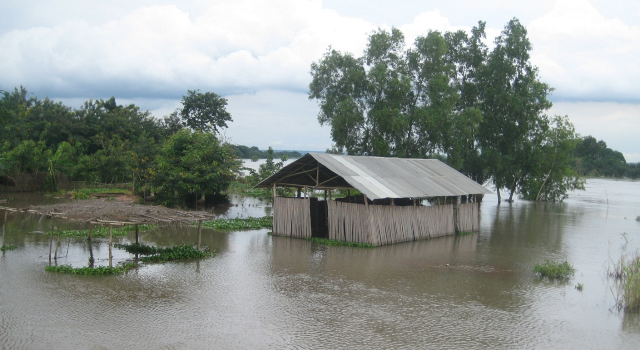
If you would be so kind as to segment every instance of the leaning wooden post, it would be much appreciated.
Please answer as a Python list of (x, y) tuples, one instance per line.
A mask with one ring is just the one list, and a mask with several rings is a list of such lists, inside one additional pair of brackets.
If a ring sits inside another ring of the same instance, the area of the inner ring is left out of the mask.
[(198, 220), (198, 238), (197, 249), (200, 250), (201, 246), (201, 232), (202, 220)]
[(109, 225), (109, 267), (112, 267), (112, 227), (113, 226)]
[(135, 235), (136, 239), (135, 243), (138, 244), (139, 244), (139, 226), (137, 223), (135, 226)]

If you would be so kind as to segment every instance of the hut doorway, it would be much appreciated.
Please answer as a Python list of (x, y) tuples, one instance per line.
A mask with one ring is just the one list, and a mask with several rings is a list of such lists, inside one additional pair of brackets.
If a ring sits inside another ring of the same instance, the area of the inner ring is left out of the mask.
[(324, 238), (328, 238), (328, 229), (327, 220), (328, 216), (327, 201), (319, 201), (318, 198), (310, 198), (310, 213), (312, 233), (312, 237)]

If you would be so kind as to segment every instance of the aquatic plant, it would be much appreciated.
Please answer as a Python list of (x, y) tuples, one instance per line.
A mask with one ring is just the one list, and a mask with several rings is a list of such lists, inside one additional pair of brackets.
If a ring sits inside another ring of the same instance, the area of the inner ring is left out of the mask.
[(159, 254), (159, 248), (142, 244), (133, 243), (131, 244), (114, 244), (114, 248), (122, 249), (132, 254), (148, 255)]
[(370, 244), (351, 242), (345, 242), (336, 240), (332, 240), (324, 238), (313, 237), (309, 237), (305, 240), (320, 244), (332, 246), (345, 246), (349, 247), (370, 248), (374, 248), (375, 246)]
[(74, 268), (70, 265), (50, 266), (45, 266), (45, 271), (84, 275), (108, 275), (119, 274), (139, 266), (135, 263), (127, 263), (122, 266), (109, 267), (109, 266), (86, 267)]
[(575, 270), (573, 268), (567, 261), (561, 262), (554, 262), (547, 259), (544, 263), (540, 264), (536, 264), (533, 271), (541, 276), (551, 279), (566, 279), (573, 275)]
[(614, 279), (617, 283), (618, 294), (616, 297), (616, 305), (619, 310), (631, 311), (636, 312), (640, 311), (640, 253), (637, 253), (629, 257), (622, 255), (620, 259), (608, 273), (609, 277)]
[[(60, 237), (88, 237), (89, 229), (85, 229), (81, 230), (60, 230)], [(117, 227), (112, 227), (112, 236), (116, 237), (125, 236), (130, 232), (135, 230), (135, 226), (129, 225), (131, 226)], [(96, 226), (92, 231), (92, 238), (105, 238), (109, 236), (109, 228), (105, 226)], [(159, 226), (156, 225), (139, 225), (139, 232), (155, 229)], [(51, 234), (50, 230), (47, 234)]]
[(16, 246), (14, 245), (3, 245), (0, 247), (0, 251), (11, 251), (16, 249)]
[(265, 216), (256, 218), (254, 217), (243, 218), (225, 219), (219, 219), (211, 221), (205, 221), (201, 224), (206, 227), (210, 227), (221, 230), (229, 230), (252, 229), (271, 228), (273, 225), (273, 216)]
[(197, 249), (192, 246), (186, 245), (182, 246), (177, 246), (165, 248), (158, 248), (158, 253), (153, 255), (147, 256), (141, 259), (142, 261), (147, 262), (164, 262), (177, 260), (190, 259), (209, 257), (215, 254), (201, 251)]
[(575, 287), (578, 291), (582, 291), (584, 286), (582, 285), (584, 284), (578, 283)]
[(209, 257), (214, 255), (213, 253), (203, 252), (191, 246), (186, 245), (163, 248), (154, 247), (142, 244), (137, 244), (134, 243), (130, 244), (115, 244), (114, 247), (124, 250), (132, 254), (146, 255), (141, 260), (145, 262), (161, 262), (186, 259), (191, 259)]

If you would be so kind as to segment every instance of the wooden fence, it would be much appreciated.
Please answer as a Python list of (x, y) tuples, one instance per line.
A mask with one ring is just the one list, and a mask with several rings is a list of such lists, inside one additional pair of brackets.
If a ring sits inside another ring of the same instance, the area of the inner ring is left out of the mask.
[(310, 200), (302, 198), (294, 198), (276, 197), (273, 206), (274, 210), (273, 219), (273, 234), (276, 235), (303, 238), (312, 237), (310, 213)]
[(355, 204), (333, 201), (328, 201), (328, 210), (329, 239), (333, 239), (347, 242), (368, 243), (376, 246), (443, 236), (454, 234), (453, 205), (446, 205), (422, 207), (404, 206), (382, 206)]
[(475, 232), (479, 231), (479, 203), (466, 203), (464, 204), (458, 204), (457, 215), (457, 223), (458, 231), (463, 232)]

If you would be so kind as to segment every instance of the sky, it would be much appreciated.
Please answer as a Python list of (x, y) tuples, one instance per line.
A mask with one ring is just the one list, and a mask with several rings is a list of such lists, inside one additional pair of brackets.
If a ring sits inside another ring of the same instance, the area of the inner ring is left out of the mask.
[(628, 162), (640, 162), (640, 2), (612, 0), (549, 0), (527, 1), (503, 0), (394, 1), (362, 0), (193, 0), (189, 1), (131, 0), (0, 0), (0, 89), (9, 90), (21, 85), (40, 99), (48, 97), (78, 109), (87, 99), (104, 99), (114, 96), (119, 104), (133, 103), (161, 118), (180, 107), (180, 100), (187, 90), (212, 91), (228, 99), (227, 109), (234, 117), (223, 136), (232, 143), (286, 150), (323, 151), (331, 146), (330, 130), (317, 122), (318, 102), (307, 98), (311, 63), (318, 61), (329, 47), (358, 56), (362, 54), (369, 34), (378, 28), (398, 27), (405, 34), (407, 46), (430, 30), (448, 31), (469, 30), (481, 20), (487, 22), (487, 43), (491, 44), (510, 19), (517, 18), (526, 26), (532, 46), (531, 61), (539, 70), (540, 80), (555, 88), (549, 99), (554, 103), (548, 114), (568, 115), (581, 136), (591, 135), (623, 153)]

